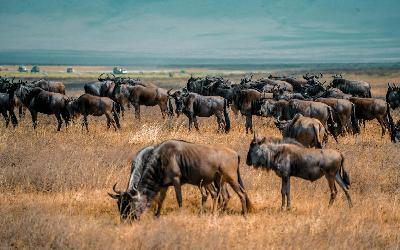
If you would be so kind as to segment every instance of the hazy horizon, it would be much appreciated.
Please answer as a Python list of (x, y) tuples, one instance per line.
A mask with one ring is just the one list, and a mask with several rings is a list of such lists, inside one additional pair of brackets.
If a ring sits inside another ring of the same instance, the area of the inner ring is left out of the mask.
[(100, 64), (117, 61), (143, 60), (147, 63), (173, 64), (175, 60), (197, 60), (205, 63), (216, 61), (236, 62), (241, 60), (247, 63), (390, 63), (400, 61), (400, 30), (396, 27), (400, 20), (400, 1), (389, 0), (378, 2), (373, 1), (339, 0), (330, 1), (322, 0), (305, 0), (291, 1), (287, 0), (261, 1), (180, 1), (176, 0), (164, 1), (104, 0), (94, 1), (29, 0), (25, 1), (2, 1), (0, 12), (2, 20), (0, 31), (3, 35), (0, 39), (0, 63), (14, 62), (19, 63), (38, 63), (45, 61), (50, 65), (54, 61), (65, 60), (67, 65), (74, 60), (78, 63), (88, 57), (90, 61), (103, 60)]

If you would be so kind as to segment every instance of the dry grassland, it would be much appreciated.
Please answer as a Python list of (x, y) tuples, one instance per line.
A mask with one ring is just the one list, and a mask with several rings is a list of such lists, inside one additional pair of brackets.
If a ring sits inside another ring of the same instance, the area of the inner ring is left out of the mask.
[[(106, 130), (106, 118), (89, 118), (90, 133), (83, 132), (79, 122), (67, 129), (57, 133), (55, 118), (39, 115), (39, 129), (33, 131), (29, 113), (16, 129), (6, 129), (1, 121), (0, 131), (0, 249), (14, 248), (155, 249), (227, 249), (267, 249), (296, 248), (341, 249), (345, 248), (372, 249), (400, 249), (400, 145), (391, 144), (388, 136), (381, 138), (377, 121), (367, 123), (366, 128), (359, 137), (346, 136), (339, 139), (339, 144), (330, 141), (326, 147), (340, 150), (345, 156), (345, 166), (349, 173), (352, 181), (351, 191), (354, 207), (350, 210), (340, 189), (334, 205), (328, 209), (329, 190), (326, 180), (321, 179), (313, 183), (293, 178), (292, 183), (292, 211), (280, 212), (280, 179), (272, 172), (251, 169), (244, 162), (251, 136), (245, 134), (243, 117), (235, 119), (231, 113), (232, 130), (228, 135), (216, 133), (217, 124), (214, 118), (200, 120), (201, 133), (187, 133), (187, 121), (184, 116), (174, 120), (172, 126), (161, 119), (159, 109), (142, 107), (142, 123), (134, 120), (131, 109), (122, 121), (122, 131)], [(140, 221), (129, 224), (120, 223), (115, 201), (109, 198), (107, 193), (116, 181), (122, 190), (128, 182), (131, 159), (141, 147), (172, 138), (207, 144), (219, 143), (237, 150), (242, 156), (241, 171), (247, 191), (256, 208), (246, 219), (241, 216), (239, 200), (234, 194), (227, 212), (213, 215), (210, 210), (210, 200), (206, 214), (199, 215), (200, 194), (197, 188), (189, 186), (183, 188), (183, 209), (179, 210), (171, 187), (168, 193), (160, 219), (154, 219), (150, 210)], [(255, 118), (255, 128), (260, 135), (279, 135), (270, 118)], [(356, 75), (373, 83), (373, 96), (380, 96), (384, 94), (387, 78)], [(391, 76), (389, 80), (399, 82), (399, 74)], [(183, 84), (183, 79), (178, 79), (176, 84)], [(396, 120), (400, 117), (397, 111)]]

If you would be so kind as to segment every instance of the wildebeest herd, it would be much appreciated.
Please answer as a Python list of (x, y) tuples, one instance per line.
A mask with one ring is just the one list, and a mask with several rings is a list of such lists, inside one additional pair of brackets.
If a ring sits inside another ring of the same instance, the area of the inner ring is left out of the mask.
[[(334, 75), (331, 84), (321, 83), (322, 74), (314, 75), (309, 74), (303, 75), (303, 79), (287, 76), (271, 76), (256, 80), (249, 76), (236, 83), (221, 77), (190, 77), (185, 88), (175, 90), (162, 88), (136, 79), (116, 77), (111, 74), (101, 74), (97, 82), (84, 84), (84, 94), (78, 97), (65, 96), (64, 83), (45, 80), (29, 82), (0, 76), (0, 109), (7, 127), (11, 121), (14, 127), (18, 125), (18, 119), (14, 110), (18, 110), (19, 119), (24, 118), (26, 108), (30, 112), (34, 129), (38, 126), (37, 113), (55, 115), (58, 122), (57, 131), (82, 115), (82, 127), (89, 131), (88, 116), (106, 116), (108, 128), (121, 129), (120, 116), (124, 116), (124, 110), (132, 105), (135, 110), (135, 116), (140, 122), (140, 106), (159, 106), (163, 119), (173, 119), (174, 113), (178, 116), (183, 113), (188, 119), (190, 132), (193, 123), (196, 130), (200, 130), (197, 117), (217, 117), (218, 131), (228, 133), (231, 128), (229, 108), (237, 117), (239, 113), (244, 116), (246, 133), (253, 132), (253, 138), (250, 143), (246, 160), (247, 165), (272, 170), (282, 179), (282, 207), (290, 208), (290, 177), (293, 176), (312, 181), (326, 177), (331, 193), (329, 205), (333, 205), (337, 192), (336, 183), (343, 189), (350, 207), (352, 203), (349, 192), (350, 180), (344, 165), (344, 156), (336, 150), (324, 148), (330, 136), (338, 143), (341, 136), (348, 134), (355, 135), (359, 134), (366, 121), (377, 119), (382, 129), (382, 137), (388, 129), (392, 143), (400, 140), (400, 121), (394, 123), (390, 110), (400, 108), (400, 87), (389, 83), (385, 100), (371, 97), (371, 85), (367, 82), (344, 79), (341, 75)], [(108, 193), (112, 198), (116, 199), (121, 219), (139, 219), (141, 214), (152, 205), (153, 201), (157, 201), (156, 217), (160, 215), (162, 204), (169, 186), (174, 187), (179, 208), (182, 206), (181, 184), (190, 184), (198, 187), (202, 198), (202, 206), (210, 195), (213, 202), (213, 210), (226, 207), (230, 197), (228, 186), (239, 196), (242, 206), (242, 212), (245, 216), (252, 206), (240, 173), (240, 155), (231, 149), (214, 145), (203, 145), (177, 140), (168, 140), (159, 144), (148, 146), (140, 150), (133, 161), (127, 190), (119, 191), (113, 186), (114, 193)], [(252, 118), (254, 116), (274, 117), (276, 127), (282, 132), (283, 138), (260, 137), (254, 133)]]

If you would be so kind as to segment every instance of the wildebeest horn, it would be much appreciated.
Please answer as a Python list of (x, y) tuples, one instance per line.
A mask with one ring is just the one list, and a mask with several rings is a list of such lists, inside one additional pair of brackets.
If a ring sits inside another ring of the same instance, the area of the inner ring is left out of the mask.
[(116, 190), (117, 181), (113, 186), (113, 191), (117, 194), (121, 194), (121, 191)]
[(173, 94), (169, 93), (173, 90), (172, 88), (167, 91), (168, 96), (173, 96), (175, 92)]
[(103, 73), (99, 75), (98, 80), (99, 81), (103, 81), (105, 79), (101, 78), (105, 73)]

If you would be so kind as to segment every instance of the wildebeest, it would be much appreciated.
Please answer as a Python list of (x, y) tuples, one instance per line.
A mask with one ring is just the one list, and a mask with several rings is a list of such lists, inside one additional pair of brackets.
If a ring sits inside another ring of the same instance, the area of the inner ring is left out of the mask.
[(168, 95), (175, 100), (176, 108), (176, 112), (178, 116), (183, 113), (188, 117), (189, 121), (189, 131), (191, 130), (193, 122), (197, 131), (199, 131), (197, 117), (209, 117), (215, 115), (217, 119), (218, 127), (218, 131), (222, 130), (228, 133), (230, 129), (230, 121), (229, 114), (227, 110), (227, 100), (219, 96), (204, 96), (194, 93), (188, 92), (185, 88), (184, 91), (177, 91), (171, 94), (171, 90), (168, 91)]
[(173, 114), (171, 109), (172, 105), (169, 99), (170, 99), (166, 89), (158, 87), (147, 86), (139, 85), (131, 86), (129, 88), (130, 95), (129, 93), (129, 100), (135, 109), (135, 117), (140, 120), (140, 105), (150, 106), (154, 106), (158, 105), (161, 111), (162, 117), (165, 118), (165, 115), (172, 116)]
[(359, 133), (359, 128), (357, 120), (355, 114), (355, 105), (350, 101), (345, 99), (329, 98), (318, 98), (314, 101), (324, 103), (329, 106), (334, 110), (333, 115), (334, 119), (338, 125), (339, 131), (341, 134), (345, 131), (355, 133)]
[(18, 124), (18, 121), (15, 115), (14, 110), (15, 106), (16, 106), (14, 94), (15, 89), (11, 85), (8, 90), (7, 88), (7, 93), (0, 93), (0, 112), (3, 116), (5, 120), (5, 124), (7, 128), (11, 119), (12, 124), (15, 128)]
[(208, 185), (212, 183), (221, 183), (222, 180), (227, 182), (238, 195), (242, 204), (242, 213), (245, 215), (251, 206), (250, 202), (245, 190), (239, 171), (240, 157), (236, 152), (228, 148), (220, 146), (206, 145), (196, 144), (183, 141), (171, 140), (167, 140), (153, 147), (148, 147), (140, 153), (144, 155), (139, 157), (140, 161), (134, 162), (127, 190), (124, 192), (118, 192), (109, 195), (117, 201), (121, 217), (121, 219), (125, 219), (132, 213), (134, 219), (139, 219), (141, 215), (151, 204), (158, 193), (160, 193), (156, 215), (159, 215), (167, 190), (169, 186), (174, 186), (179, 207), (182, 207), (182, 200), (181, 185), (185, 184), (189, 184), (197, 186), (204, 185)]
[(392, 141), (395, 143), (400, 142), (400, 121), (399, 119), (394, 127), (392, 138)]
[(32, 87), (38, 87), (49, 92), (58, 93), (65, 95), (65, 87), (63, 83), (61, 82), (51, 81), (43, 79), (39, 79), (41, 80), (34, 81), (28, 84)]
[(268, 117), (268, 116), (272, 116), (279, 120), (291, 120), (295, 115), (299, 113), (304, 116), (318, 119), (328, 130), (337, 143), (337, 125), (334, 120), (333, 115), (333, 111), (331, 107), (323, 103), (318, 102), (299, 100), (293, 99), (289, 101), (281, 100), (277, 101), (271, 100), (265, 100), (263, 104), (259, 105), (259, 110), (257, 111), (260, 115)]
[(347, 94), (351, 94), (353, 96), (370, 98), (371, 96), (371, 88), (370, 84), (364, 81), (353, 80), (349, 80), (345, 79), (340, 75), (334, 75), (330, 86), (336, 88), (340, 89), (342, 91)]
[(253, 106), (255, 102), (259, 101), (262, 97), (262, 95), (259, 91), (252, 89), (245, 89), (237, 92), (235, 96), (234, 104), (240, 112), (240, 113), (246, 117), (245, 128), (246, 126), (246, 132), (247, 134), (250, 129), (251, 134), (253, 131), (252, 115), (258, 115), (255, 111)]
[(68, 97), (60, 93), (50, 92), (38, 87), (32, 87), (19, 84), (17, 89), (14, 94), (21, 100), (31, 113), (32, 121), (34, 129), (36, 128), (37, 124), (37, 114), (41, 113), (49, 115), (55, 115), (57, 119), (58, 123), (57, 131), (60, 131), (62, 125), (63, 119), (67, 128), (70, 118), (69, 113), (67, 109), (67, 105), (69, 101)]
[(305, 99), (303, 95), (299, 93), (292, 93), (294, 92), (285, 91), (284, 89), (276, 88), (272, 90), (273, 94), (273, 98), (278, 101), (279, 100), (286, 100), (288, 101), (292, 99), (304, 100)]
[(400, 107), (400, 86), (396, 86), (395, 84), (390, 85), (388, 82), (388, 87), (386, 95), (386, 102), (389, 103), (390, 107), (393, 109)]
[(282, 180), (281, 195), (282, 193), (282, 210), (285, 206), (285, 197), (286, 199), (286, 207), (290, 208), (291, 204), (290, 195), (290, 177), (292, 176), (301, 178), (307, 180), (314, 181), (320, 179), (324, 174), (328, 182), (331, 194), (329, 205), (333, 205), (337, 192), (335, 180), (343, 190), (347, 198), (350, 208), (352, 205), (351, 199), (348, 192), (350, 184), (348, 175), (344, 168), (344, 156), (336, 150), (332, 149), (320, 149), (306, 148), (300, 144), (292, 141), (261, 138), (254, 135), (249, 147), (246, 163), (250, 166), (265, 168), (269, 170), (273, 170)]
[(392, 117), (390, 113), (390, 109), (389, 104), (385, 101), (380, 99), (370, 98), (352, 97), (349, 99), (355, 106), (355, 112), (357, 120), (366, 121), (370, 120), (377, 119), (381, 127), (382, 131), (382, 136), (384, 136), (386, 129), (389, 129), (391, 137), (393, 141), (393, 130), (394, 126)]
[(88, 121), (87, 119), (89, 115), (98, 116), (106, 115), (107, 121), (107, 127), (110, 128), (111, 124), (116, 131), (120, 126), (119, 120), (117, 112), (117, 105), (114, 101), (107, 97), (103, 97), (95, 96), (88, 94), (83, 94), (78, 98), (74, 100), (70, 101), (67, 107), (70, 115), (75, 116), (76, 114), (80, 114), (83, 116), (83, 120), (82, 127), (85, 126), (88, 133), (89, 132), (88, 127)]
[(343, 99), (347, 99), (351, 97), (352, 95), (347, 94), (343, 93), (340, 89), (336, 88), (333, 88), (328, 86), (328, 87), (326, 90), (326, 91), (320, 93), (313, 98), (332, 98)]
[(311, 147), (322, 148), (327, 142), (328, 138), (328, 134), (325, 128), (321, 122), (317, 119), (304, 116), (300, 114), (296, 114), (292, 120), (286, 121), (277, 121), (276, 125), (281, 131), (284, 138), (292, 138), (296, 140), (306, 147)]

